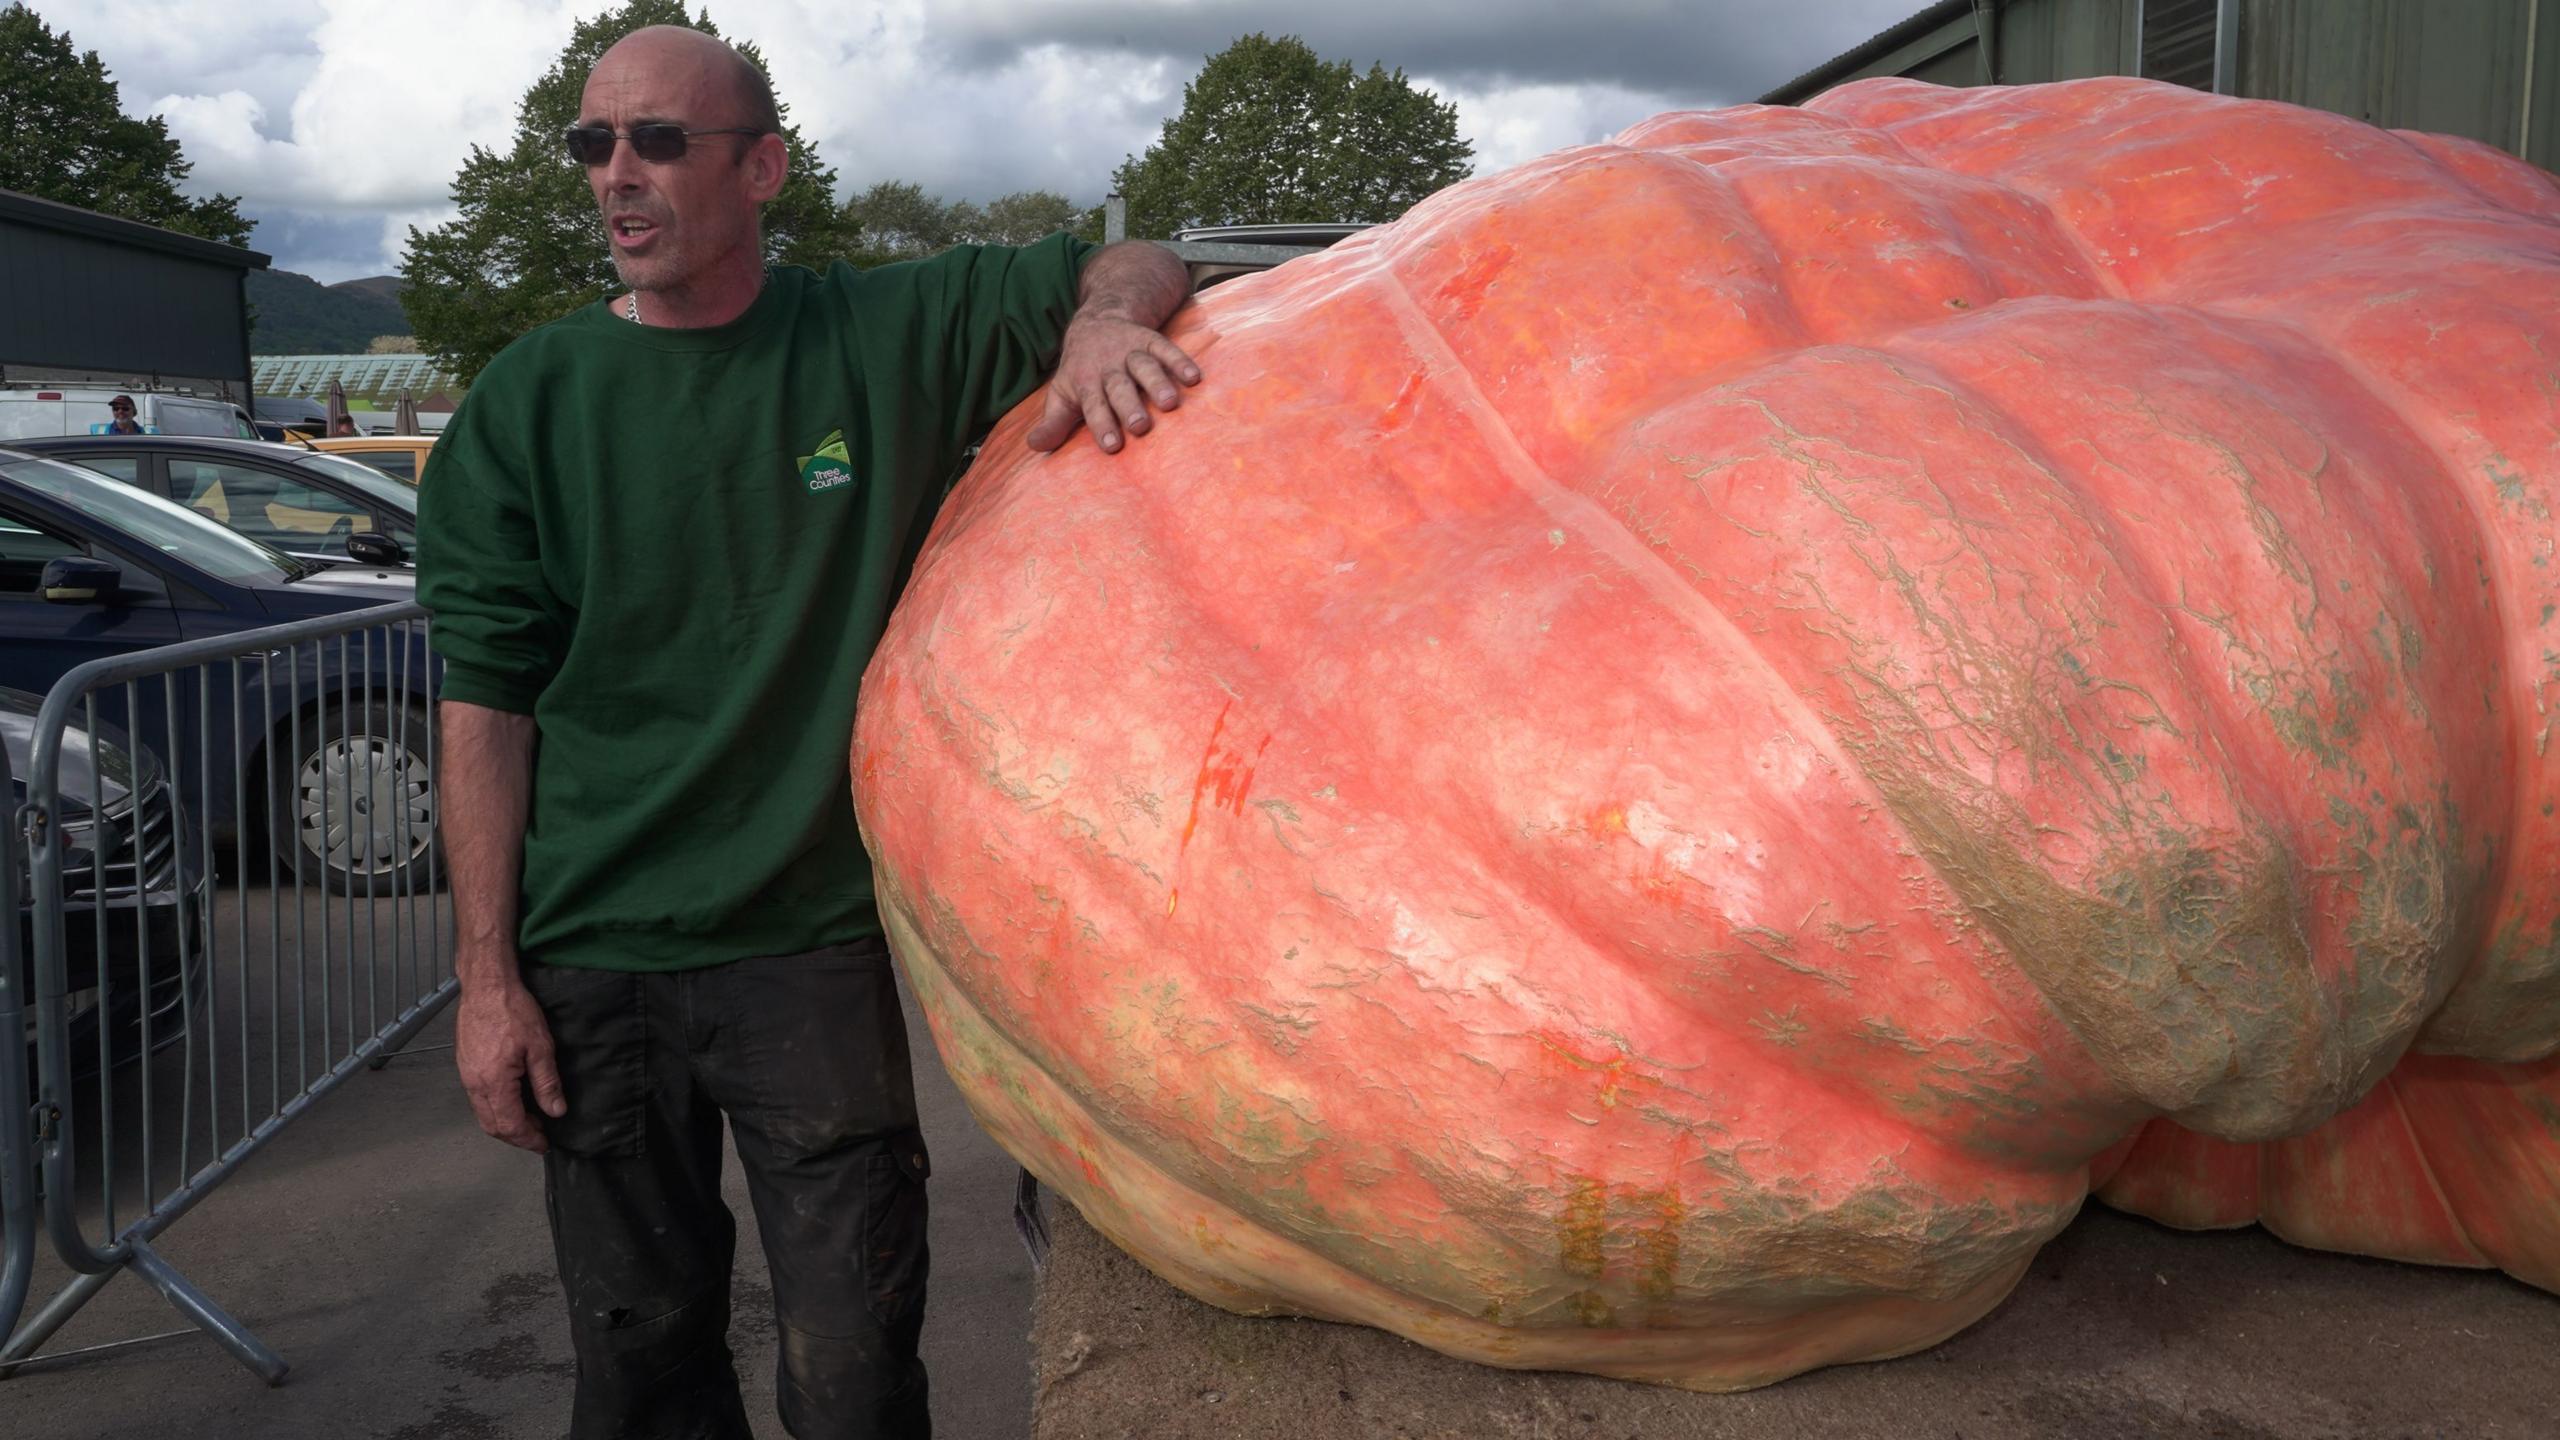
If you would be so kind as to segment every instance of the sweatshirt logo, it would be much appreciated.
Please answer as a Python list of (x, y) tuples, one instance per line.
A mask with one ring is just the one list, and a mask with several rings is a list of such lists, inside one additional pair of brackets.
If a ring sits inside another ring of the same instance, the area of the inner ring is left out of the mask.
[(799, 473), (809, 493), (819, 493), (853, 483), (855, 477), (841, 429), (828, 433), (813, 455), (799, 457)]

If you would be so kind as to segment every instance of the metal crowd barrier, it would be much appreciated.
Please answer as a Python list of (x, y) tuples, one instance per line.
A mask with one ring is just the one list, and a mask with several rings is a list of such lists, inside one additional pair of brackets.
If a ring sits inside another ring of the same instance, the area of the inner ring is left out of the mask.
[[(26, 974), (19, 925), (0, 926), (0, 1341), (13, 1334), (32, 1282), (39, 1224), (29, 1091), (34, 1052), (24, 1000)], [(18, 911), (20, 850), (14, 826), (0, 824), (0, 907)], [(15, 786), (8, 751), (0, 746), (0, 794)]]
[[(359, 1069), (388, 1062), (455, 994), (434, 819), (434, 672), (425, 610), (413, 604), (359, 611), (89, 662), (57, 682), (34, 720), (21, 825), (0, 836), (0, 898), (23, 917), (0, 943), (0, 1192), (6, 1192), (6, 1265), (0, 1283), (0, 1380), (24, 1364), (166, 1337), (151, 1336), (41, 1355), (38, 1349), (119, 1271), (132, 1270), (255, 1373), (278, 1383), (287, 1363), (165, 1261), (153, 1242), (292, 1121)], [(20, 1327), (39, 1223), (72, 1276)], [(32, 1024), (21, 1012), (32, 975)]]

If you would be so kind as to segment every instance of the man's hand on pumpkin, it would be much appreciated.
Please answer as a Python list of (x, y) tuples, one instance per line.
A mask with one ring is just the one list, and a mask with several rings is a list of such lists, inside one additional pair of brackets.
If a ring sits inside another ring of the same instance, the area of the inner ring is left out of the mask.
[(1182, 388), (1200, 383), (1202, 371), (1188, 354), (1154, 328), (1123, 316), (1087, 308), (1079, 312), (1065, 333), (1060, 363), (1050, 380), (1044, 412), (1025, 439), (1034, 451), (1054, 451), (1063, 445), (1080, 425), (1090, 430), (1102, 451), (1117, 454), (1126, 436), (1146, 435), (1153, 427), (1153, 412), (1179, 408)]

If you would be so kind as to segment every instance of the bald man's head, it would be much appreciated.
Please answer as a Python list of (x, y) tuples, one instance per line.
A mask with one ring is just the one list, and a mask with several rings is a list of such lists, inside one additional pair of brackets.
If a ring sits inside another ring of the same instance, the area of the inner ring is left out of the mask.
[(732, 124), (779, 134), (781, 126), (777, 102), (767, 76), (736, 49), (712, 36), (687, 27), (661, 25), (642, 28), (624, 37), (602, 55), (590, 75), (591, 85), (612, 66), (654, 66), (666, 64), (696, 67), (707, 73), (735, 107)]
[[(665, 25), (637, 30), (600, 56), (585, 84), (578, 127), (590, 137), (577, 152), (599, 209), (616, 268), (633, 292), (659, 294), (658, 313), (681, 325), (690, 295), (754, 293), (764, 273), (759, 213), (788, 179), (789, 161), (770, 87), (759, 70), (730, 46), (696, 30)], [(655, 159), (643, 159), (635, 136), (645, 131)], [(597, 131), (611, 131), (617, 142), (599, 148), (592, 138)], [(671, 145), (670, 129), (684, 134)]]

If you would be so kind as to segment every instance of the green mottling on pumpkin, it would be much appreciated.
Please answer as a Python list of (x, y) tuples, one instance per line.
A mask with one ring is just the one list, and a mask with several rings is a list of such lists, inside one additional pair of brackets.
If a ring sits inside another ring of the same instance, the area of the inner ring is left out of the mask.
[(1267, 1103), (1264, 1096), (1241, 1096), (1231, 1091), (1221, 1091), (1215, 1099), (1216, 1124), (1238, 1159), (1248, 1164), (1275, 1165), (1303, 1158), (1310, 1146), (1305, 1126), (1294, 1115)]
[(1783, 1012), (1764, 1010), (1750, 1022), (1769, 1043), (1785, 1047), (1792, 1047), (1798, 1044), (1808, 1027), (1799, 1017), (1799, 1006), (1790, 1006)]
[(2542, 498), (2528, 491), (2523, 472), (2504, 456), (2499, 456), (2489, 462), (2484, 468), (2487, 477), (2503, 501), (2535, 520), (2549, 520), (2550, 509)]
[(1239, 1001), (1238, 1008), (1248, 1017), (1247, 1026), (1273, 1050), (1283, 1057), (1296, 1055), (1307, 1037), (1318, 1027), (1312, 1003), (1301, 1001), (1288, 1003), (1276, 1009)]
[(2139, 782), (2148, 769), (2148, 756), (2140, 753), (2128, 754), (2119, 750), (2111, 741), (2102, 745), (2101, 758), (2108, 771), (2120, 784), (2131, 785)]
[(2553, 1134), (2555, 1138), (2560, 1138), (2560, 1100), (2539, 1091), (2527, 1089), (2522, 1092), (2527, 1105)]
[(2484, 854), (2475, 854), (2457, 808), (2442, 794), (2424, 807), (2403, 802), (2387, 809), (2387, 829), (2366, 812), (2356, 812), (2345, 850), (2357, 873), (2356, 910), (2345, 932), (2355, 963), (2348, 975), (2347, 1012), (2354, 1020), (2343, 1038), (2347, 1054), (2364, 1068), (2350, 1083), (2355, 1092), (2377, 1080), (2404, 1041), (2442, 999), (2453, 973), (2440, 963), (2463, 930), (2462, 897), (2472, 892), (2489, 866)]
[(1560, 1262), (1566, 1273), (1595, 1280), (1602, 1274), (1608, 1201), (1601, 1183), (1589, 1176), (1575, 1176), (1572, 1182), (1558, 1226)]
[(1851, 942), (1880, 929), (1878, 922), (1868, 921), (1850, 924), (1835, 920), (1826, 920), (1821, 927), (1822, 938), (1836, 951), (1845, 954), (1851, 953)]
[[(2353, 674), (2344, 669), (2329, 672), (2328, 681), (2334, 708), (2330, 729), (2334, 741), (2341, 745), (2352, 745), (2360, 737), (2362, 720), (2370, 704)], [(2404, 630), (2403, 635), (2402, 666), (2404, 673), (2411, 669), (2415, 657), (2408, 646), (2416, 642)]]
[(1928, 1048), (1905, 1031), (1889, 1016), (1870, 1016), (1861, 1020), (1858, 1033), (1869, 1042), (1888, 1045), (1913, 1055), (1927, 1054)]
[(1687, 1210), (1675, 1190), (1666, 1188), (1637, 1197), (1652, 1210), (1652, 1224), (1642, 1232), (1643, 1267), (1638, 1282), (1639, 1293), (1652, 1300), (1668, 1300), (1674, 1294), (1678, 1284), (1682, 1228), (1687, 1219)]
[(2316, 689), (2299, 681), (2288, 685), (2280, 695), (2271, 677), (2251, 675), (2242, 682), (2253, 700), (2259, 704), (2272, 729), (2288, 748), (2311, 757), (2325, 768), (2342, 768), (2350, 760), (2344, 748), (2356, 742), (2367, 703), (2350, 673), (2332, 670), (2327, 677), (2332, 703), (2325, 714)]

